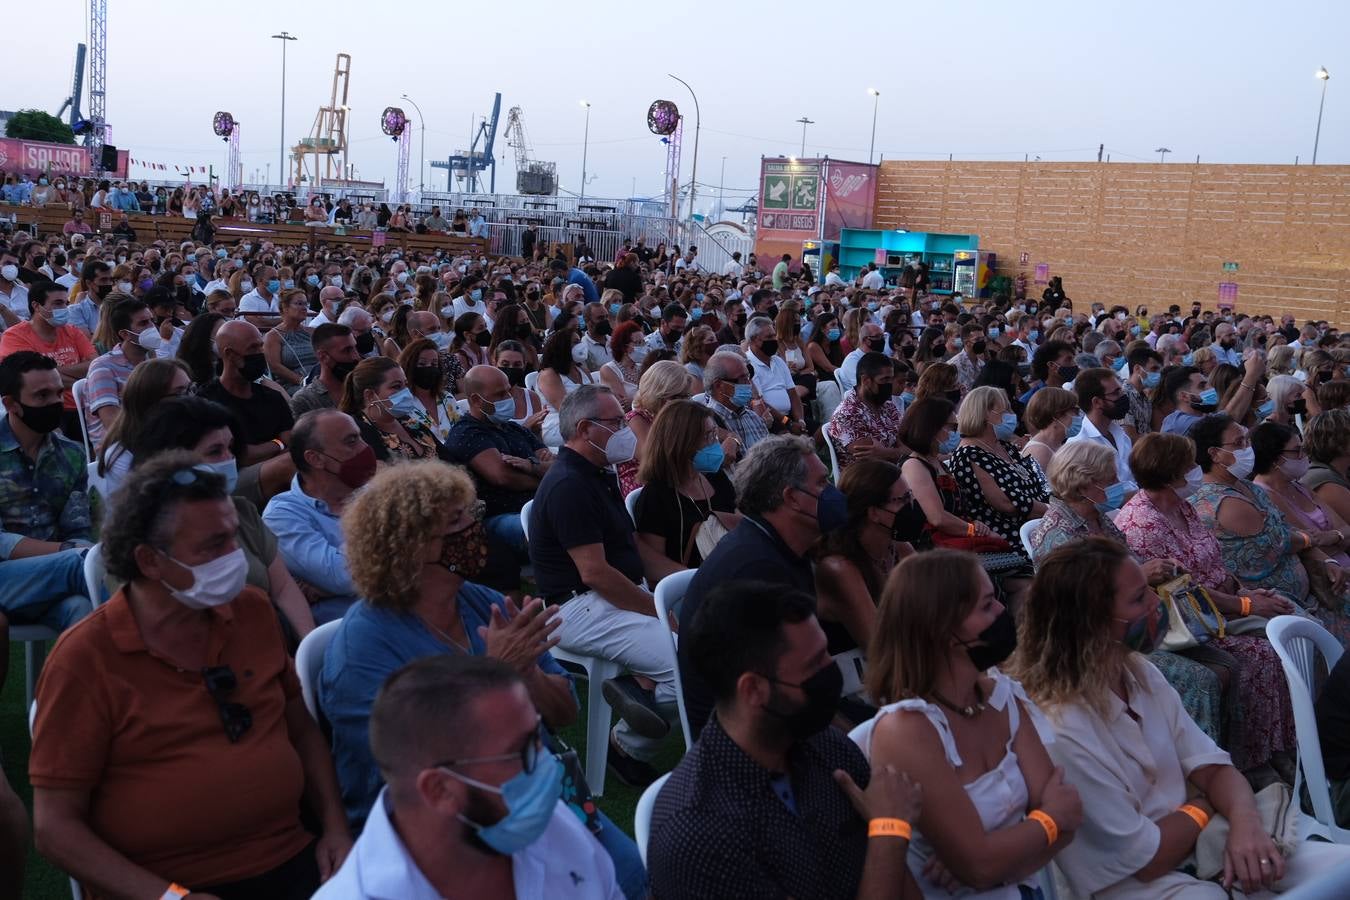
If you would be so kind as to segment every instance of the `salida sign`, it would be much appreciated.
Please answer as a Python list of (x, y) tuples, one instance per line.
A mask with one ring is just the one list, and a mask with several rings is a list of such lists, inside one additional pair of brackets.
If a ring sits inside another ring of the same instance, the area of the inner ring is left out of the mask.
[[(84, 174), (91, 172), (88, 151), (86, 147), (4, 138), (0, 138), (0, 170), (8, 172), (22, 172), (35, 176), (46, 172)], [(124, 177), (126, 173), (126, 151), (118, 151), (118, 171), (112, 174), (118, 177)]]

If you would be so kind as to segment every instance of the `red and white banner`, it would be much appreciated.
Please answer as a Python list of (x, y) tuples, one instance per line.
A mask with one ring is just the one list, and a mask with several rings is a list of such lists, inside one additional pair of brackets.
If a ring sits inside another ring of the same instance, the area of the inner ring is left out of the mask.
[[(0, 138), (0, 170), (7, 172), (23, 172), (35, 177), (44, 173), (70, 173), (78, 175), (91, 174), (88, 148), (78, 146), (4, 138)], [(119, 150), (117, 171), (107, 173), (115, 177), (126, 177), (129, 155), (126, 150)]]

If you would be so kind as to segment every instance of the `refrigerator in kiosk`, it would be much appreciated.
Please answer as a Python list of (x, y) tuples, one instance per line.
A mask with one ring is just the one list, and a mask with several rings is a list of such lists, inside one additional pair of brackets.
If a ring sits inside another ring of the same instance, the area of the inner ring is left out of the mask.
[(977, 297), (984, 298), (990, 295), (989, 285), (995, 265), (996, 256), (994, 252), (978, 250), (958, 250), (953, 255), (953, 272), (954, 276), (952, 290), (966, 297)]

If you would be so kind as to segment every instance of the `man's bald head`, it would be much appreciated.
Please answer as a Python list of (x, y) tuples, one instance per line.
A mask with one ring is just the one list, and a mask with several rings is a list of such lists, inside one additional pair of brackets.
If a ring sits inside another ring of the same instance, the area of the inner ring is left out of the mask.
[(262, 342), (262, 336), (259, 330), (251, 323), (241, 320), (234, 320), (224, 323), (217, 332), (215, 338), (218, 347), (221, 351), (233, 350), (241, 354), (253, 352), (249, 347), (255, 345), (261, 352)]
[(344, 296), (343, 289), (330, 285), (322, 288), (319, 293), (319, 299), (322, 304), (341, 301)]
[(407, 325), (409, 332), (424, 336), (442, 331), (440, 319), (433, 313), (429, 311), (416, 311), (409, 314), (407, 321)]
[(480, 394), (485, 400), (491, 401), (502, 398), (510, 394), (510, 385), (507, 375), (500, 369), (494, 366), (479, 365), (473, 367), (465, 374), (463, 382), (466, 395)]

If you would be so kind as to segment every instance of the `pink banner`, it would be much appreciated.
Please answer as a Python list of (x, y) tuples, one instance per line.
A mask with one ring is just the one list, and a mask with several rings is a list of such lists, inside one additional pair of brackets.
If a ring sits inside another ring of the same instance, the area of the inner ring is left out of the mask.
[[(84, 175), (90, 173), (88, 149), (82, 146), (69, 145), (4, 138), (0, 138), (0, 170), (7, 172), (25, 173), (35, 177), (45, 172)], [(119, 150), (117, 170), (106, 174), (115, 177), (125, 177), (129, 160), (129, 151)]]
[(830, 160), (826, 162), (824, 191), (825, 197), (822, 239), (828, 241), (838, 240), (842, 228), (868, 229), (872, 227), (879, 166)]

